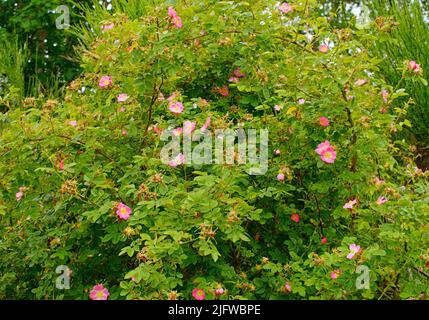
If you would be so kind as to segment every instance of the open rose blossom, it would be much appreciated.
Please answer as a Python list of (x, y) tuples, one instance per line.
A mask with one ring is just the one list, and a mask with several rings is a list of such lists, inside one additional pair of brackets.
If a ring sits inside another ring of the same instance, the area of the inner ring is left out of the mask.
[(183, 112), (184, 108), (183, 104), (180, 102), (174, 102), (169, 104), (169, 109), (172, 113), (179, 114)]
[(104, 88), (110, 86), (112, 83), (112, 78), (109, 76), (102, 76), (99, 81), (99, 86), (100, 88)]
[(327, 53), (329, 50), (329, 46), (327, 44), (323, 44), (319, 46), (319, 51), (323, 53)]
[(20, 192), (17, 192), (15, 196), (16, 196), (16, 201), (20, 201), (21, 200), (23, 196), (23, 192), (22, 191), (18, 191)]
[(361, 250), (360, 246), (359, 246), (355, 244), (350, 244), (349, 247), (350, 252), (347, 256), (347, 259), (353, 259), (354, 256)]
[(197, 300), (204, 300), (205, 298), (205, 294), (204, 290), (197, 288), (195, 288), (192, 292), (192, 296)]
[(196, 122), (188, 121), (188, 120), (184, 122), (183, 127), (183, 134), (185, 135), (189, 135), (194, 131), (196, 126)]
[(275, 111), (279, 112), (282, 108), (283, 107), (279, 105), (275, 105), (274, 108)]
[(292, 6), (285, 2), (283, 3), (279, 6), (279, 10), (283, 13), (286, 14), (292, 11), (293, 11)]
[(173, 7), (169, 6), (171, 7), (168, 7), (168, 16), (171, 18), (175, 18), (173, 17), (177, 16), (177, 12), (175, 11)]
[(284, 286), (285, 292), (290, 293), (292, 291), (291, 284), (288, 282), (286, 282)]
[(174, 27), (179, 29), (183, 27), (183, 23), (180, 17), (178, 16), (176, 16), (172, 18), (172, 20)]
[(417, 61), (412, 60), (410, 61), (409, 61), (407, 65), (407, 69), (414, 72), (414, 73), (418, 74), (422, 73), (422, 70), (420, 65), (415, 62)]
[(109, 291), (101, 284), (96, 284), (92, 289), (89, 296), (91, 300), (107, 300), (109, 295), (110, 295)]
[(277, 175), (277, 180), (280, 181), (284, 181), (285, 179), (285, 175), (282, 173), (281, 173)]
[(120, 102), (124, 102), (128, 100), (129, 96), (127, 94), (123, 93), (121, 94), (119, 94), (117, 98), (117, 101)]
[(176, 128), (172, 130), (172, 134), (177, 137), (181, 135), (183, 131), (183, 129), (181, 128)]
[(336, 156), (336, 152), (333, 147), (334, 146), (331, 146), (329, 141), (325, 141), (325, 142), (319, 144), (315, 151), (320, 155), (322, 161), (323, 161), (330, 164), (335, 162)]
[(376, 202), (379, 206), (388, 201), (388, 199), (386, 197), (382, 196), (380, 196), (377, 200)]
[(327, 242), (327, 238), (326, 237), (322, 237), (321, 242), (322, 244), (326, 244)]
[(319, 118), (319, 124), (324, 127), (325, 127), (329, 126), (329, 120), (325, 117), (323, 116)]
[(120, 219), (126, 220), (129, 219), (132, 212), (132, 209), (124, 204), (123, 203), (119, 203), (117, 207), (117, 209), (116, 213)]
[(185, 158), (183, 154), (181, 153), (178, 154), (178, 155), (169, 162), (169, 166), (174, 167), (176, 167), (185, 163)]

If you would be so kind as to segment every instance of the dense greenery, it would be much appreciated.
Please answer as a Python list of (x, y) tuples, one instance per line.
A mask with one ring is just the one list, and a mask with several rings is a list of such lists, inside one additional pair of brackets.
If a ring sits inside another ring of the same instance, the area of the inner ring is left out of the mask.
[[(94, 285), (101, 284), (110, 292), (109, 299), (201, 299), (203, 290), (206, 299), (427, 299), (429, 255), (429, 191), (428, 174), (415, 167), (408, 144), (391, 139), (391, 133), (411, 125), (405, 114), (409, 103), (404, 86), (409, 82), (424, 82), (425, 71), (415, 72), (407, 58), (398, 67), (405, 80), (387, 82), (379, 73), (382, 60), (373, 57), (367, 49), (387, 33), (373, 21), (366, 29), (356, 28), (354, 21), (342, 28), (332, 25), (330, 19), (320, 16), (318, 0), (290, 1), (290, 6), (279, 7), (275, 1), (174, 1), (174, 11), (171, 3), (160, 0), (149, 3), (136, 0), (116, 0), (114, 12), (99, 6), (84, 8), (87, 23), (73, 29), (82, 44), (77, 52), (83, 74), (69, 83), (64, 98), (51, 99), (41, 96), (19, 100), (19, 92), (13, 90), (1, 98), (8, 110), (0, 118), (0, 233), (0, 297), (19, 299), (96, 299)], [(181, 126), (187, 121), (193, 122), (197, 133), (203, 125), (207, 129), (269, 129), (269, 170), (263, 175), (249, 175), (246, 165), (194, 165), (190, 163), (165, 164), (159, 159), (162, 148), (161, 133)], [(64, 264), (72, 270), (70, 290), (56, 289), (57, 267)], [(357, 286), (362, 265), (369, 269), (368, 289)]]

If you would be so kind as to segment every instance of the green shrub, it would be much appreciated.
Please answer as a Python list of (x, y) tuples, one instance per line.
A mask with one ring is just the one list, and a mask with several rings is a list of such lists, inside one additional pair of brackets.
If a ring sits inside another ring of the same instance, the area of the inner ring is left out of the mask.
[[(386, 113), (381, 90), (388, 90), (390, 103), (405, 93), (367, 73), (376, 71), (378, 61), (371, 58), (365, 46), (376, 37), (350, 28), (332, 30), (327, 20), (315, 14), (316, 1), (292, 2), (293, 12), (281, 13), (274, 1), (228, 2), (208, 1), (176, 2), (175, 8), (184, 25), (177, 29), (167, 14), (168, 5), (163, 1), (141, 5), (142, 16), (130, 18), (123, 12), (113, 14), (99, 9), (88, 13), (89, 26), (79, 31), (83, 43), (81, 58), (85, 75), (70, 84), (64, 101), (34, 99), (6, 113), (0, 137), (1, 230), (3, 237), (0, 243), (0, 297), (42, 299), (88, 299), (93, 285), (102, 284), (110, 291), (109, 299), (192, 299), (194, 288), (203, 289), (207, 298), (232, 299), (294, 299), (425, 298), (428, 292), (427, 269), (429, 258), (427, 233), (428, 219), (428, 184), (420, 170), (400, 167), (394, 157), (404, 147), (389, 141), (390, 131), (403, 125), (397, 121), (402, 109), (398, 107), (395, 113)], [(160, 131), (180, 127), (185, 120), (195, 121), (199, 130), (209, 116), (212, 120), (209, 129), (269, 129), (269, 170), (263, 175), (248, 175), (245, 165), (180, 165), (173, 167), (161, 161), (160, 154), (165, 144), (160, 138)], [(55, 289), (56, 267), (66, 265), (73, 271), (70, 290)], [(366, 267), (370, 270), (369, 289), (361, 289), (356, 271)], [(176, 91), (175, 101), (184, 104), (184, 111), (176, 115), (170, 112), (167, 99)], [(319, 156), (315, 151), (325, 140), (332, 145)], [(123, 203), (125, 218), (132, 209), (129, 219), (120, 219), (117, 212)], [(334, 45), (325, 53), (318, 50), (324, 41)], [(99, 87), (102, 76), (109, 76), (112, 82)], [(124, 102), (118, 102), (117, 96), (124, 93), (130, 97)], [(357, 200), (352, 209), (343, 208), (351, 200)], [(352, 244), (360, 246), (359, 252), (349, 252)], [(314, 32), (311, 39), (303, 31)]]

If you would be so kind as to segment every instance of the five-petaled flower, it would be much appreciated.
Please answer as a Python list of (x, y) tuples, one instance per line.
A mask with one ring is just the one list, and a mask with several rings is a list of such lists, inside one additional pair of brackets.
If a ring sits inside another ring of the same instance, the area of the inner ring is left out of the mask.
[(184, 108), (183, 104), (180, 102), (174, 102), (169, 104), (169, 109), (172, 113), (179, 114), (183, 112)]
[(283, 3), (279, 6), (279, 10), (285, 14), (289, 13), (289, 12), (293, 11), (293, 10), (292, 6), (285, 2)]
[(124, 102), (128, 100), (129, 96), (125, 93), (122, 93), (118, 95), (117, 100), (119, 102)]
[(190, 135), (194, 130), (196, 126), (196, 122), (193, 122), (188, 120), (184, 122), (183, 127), (183, 134), (186, 135)]
[(357, 201), (358, 200), (354, 199), (349, 201), (345, 204), (344, 204), (343, 208), (346, 209), (352, 209), (353, 207), (357, 202)]
[(323, 44), (319, 46), (319, 51), (323, 53), (327, 53), (329, 50), (329, 46), (327, 44)]
[(174, 167), (176, 167), (185, 163), (185, 156), (181, 153), (180, 153), (169, 162), (169, 166)]
[(109, 76), (102, 76), (99, 81), (99, 86), (100, 88), (104, 88), (111, 85), (112, 83), (112, 78)]
[(129, 219), (132, 212), (132, 209), (126, 205), (121, 202), (117, 205), (117, 209), (116, 213), (120, 219), (126, 220)]
[(323, 116), (319, 118), (319, 124), (324, 127), (325, 127), (329, 126), (329, 120), (325, 117)]
[(347, 259), (353, 259), (354, 256), (361, 250), (360, 246), (359, 246), (355, 244), (350, 244), (349, 247), (350, 252), (347, 256)]
[(109, 291), (101, 284), (96, 284), (92, 289), (89, 296), (91, 300), (107, 300), (109, 295), (110, 295)]
[(329, 141), (325, 141), (321, 143), (320, 143), (316, 149), (315, 151), (320, 155), (322, 161), (326, 162), (327, 163), (334, 163), (337, 154), (336, 153), (333, 146), (331, 146)]
[(204, 290), (197, 288), (195, 288), (192, 292), (192, 296), (197, 300), (204, 300), (205, 296), (205, 294)]
[(377, 205), (379, 205), (379, 206), (388, 201), (388, 199), (386, 197), (382, 196), (380, 196), (376, 201)]

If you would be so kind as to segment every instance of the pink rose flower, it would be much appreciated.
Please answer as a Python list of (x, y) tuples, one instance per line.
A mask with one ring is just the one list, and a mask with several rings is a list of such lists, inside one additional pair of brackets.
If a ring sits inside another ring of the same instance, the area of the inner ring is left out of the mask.
[(285, 14), (286, 14), (293, 11), (293, 8), (287, 3), (286, 2), (282, 3), (279, 7), (279, 10)]
[(109, 295), (111, 294), (109, 292), (102, 284), (98, 284), (94, 286), (90, 292), (90, 299), (93, 300), (107, 300)]
[(104, 88), (111, 85), (112, 83), (112, 78), (109, 76), (102, 76), (99, 82), (99, 86), (100, 88)]
[(170, 103), (169, 108), (169, 109), (172, 113), (179, 114), (183, 112), (184, 111), (184, 107), (182, 103), (180, 102), (173, 102), (175, 103)]
[(178, 16), (176, 16), (172, 18), (173, 23), (174, 27), (179, 28), (179, 29), (183, 27), (183, 24), (181, 18)]
[(353, 207), (357, 202), (357, 201), (358, 200), (354, 199), (349, 201), (345, 204), (344, 204), (343, 208), (346, 209), (352, 209)]
[(325, 127), (329, 126), (329, 120), (325, 117), (323, 116), (319, 118), (319, 124), (324, 127)]
[(120, 102), (124, 102), (128, 100), (129, 96), (127, 94), (123, 93), (121, 94), (119, 94), (117, 98), (117, 101)]
[(239, 82), (239, 78), (237, 77), (231, 77), (227, 80), (230, 82), (234, 83), (238, 83)]
[(172, 130), (172, 134), (175, 136), (180, 136), (182, 133), (183, 129), (181, 128), (177, 128)]
[(288, 293), (290, 293), (292, 291), (291, 284), (288, 282), (286, 282), (284, 286), (285, 291)]
[(173, 7), (169, 6), (171, 7), (168, 7), (168, 16), (171, 18), (175, 18), (173, 17), (177, 16), (177, 12), (175, 11)]
[(382, 196), (378, 197), (378, 198), (376, 202), (378, 206), (379, 204), (379, 206), (388, 201), (388, 199), (386, 197)]
[(205, 298), (205, 294), (204, 290), (197, 288), (195, 288), (192, 292), (192, 296), (197, 300), (204, 300)]
[(181, 153), (178, 154), (178, 155), (169, 162), (169, 166), (174, 167), (176, 167), (185, 163), (185, 158), (183, 154)]
[(16, 196), (16, 201), (20, 201), (21, 200), (23, 196), (23, 192), (22, 191), (18, 191), (20, 192), (17, 192), (15, 196)]
[(347, 256), (347, 259), (351, 259), (361, 250), (360, 246), (359, 246), (355, 244), (350, 244), (349, 247), (350, 252)]
[(282, 173), (281, 173), (277, 175), (277, 180), (280, 181), (284, 181), (285, 179), (285, 175)]
[(283, 107), (279, 105), (275, 105), (274, 108), (275, 111), (279, 112), (282, 108)]
[(127, 220), (129, 219), (132, 212), (132, 209), (121, 202), (121, 203), (118, 204), (116, 213), (120, 219)]
[(306, 100), (304, 98), (300, 98), (298, 101), (299, 106), (300, 105), (304, 104)]
[(189, 135), (194, 131), (196, 126), (196, 122), (192, 122), (187, 120), (187, 121), (184, 122), (183, 127), (183, 134), (185, 135)]
[(68, 122), (68, 124), (74, 127), (78, 126), (77, 125), (77, 121), (76, 120), (72, 120)]
[(327, 44), (323, 44), (319, 46), (319, 51), (323, 53), (327, 53), (329, 50), (329, 46)]

